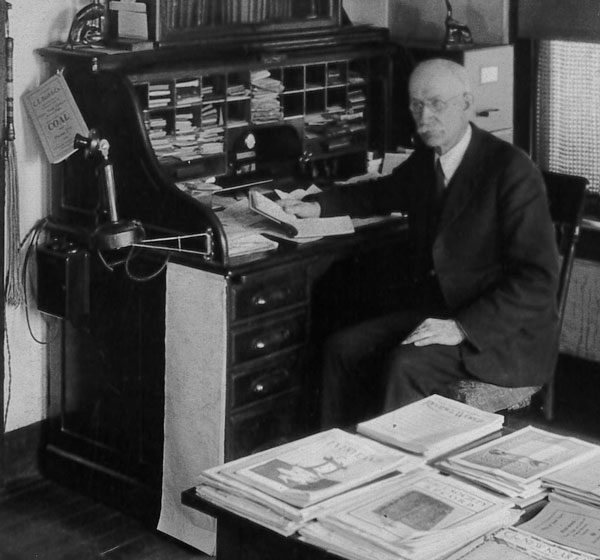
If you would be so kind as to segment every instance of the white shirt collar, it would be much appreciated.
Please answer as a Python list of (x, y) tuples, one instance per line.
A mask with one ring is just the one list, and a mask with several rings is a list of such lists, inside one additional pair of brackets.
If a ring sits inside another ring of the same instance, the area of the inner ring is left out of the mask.
[(465, 133), (459, 142), (443, 155), (438, 156), (445, 176), (445, 185), (448, 185), (460, 164), (465, 154), (472, 136), (471, 126), (469, 125)]

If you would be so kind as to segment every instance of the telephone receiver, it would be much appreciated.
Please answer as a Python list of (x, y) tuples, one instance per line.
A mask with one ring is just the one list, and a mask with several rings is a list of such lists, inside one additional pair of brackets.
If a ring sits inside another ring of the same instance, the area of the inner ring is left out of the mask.
[(78, 11), (74, 17), (68, 35), (67, 47), (73, 48), (80, 45), (93, 45), (102, 42), (102, 30), (95, 22), (105, 15), (105, 6), (98, 1), (94, 2), (85, 6)]

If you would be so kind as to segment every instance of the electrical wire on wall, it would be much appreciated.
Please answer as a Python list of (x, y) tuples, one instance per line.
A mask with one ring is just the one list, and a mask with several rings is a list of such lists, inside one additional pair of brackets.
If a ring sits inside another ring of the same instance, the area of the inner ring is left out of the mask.
[(5, 170), (6, 204), (6, 252), (7, 250), (5, 289), (5, 301), (7, 305), (17, 307), (23, 303), (24, 296), (19, 279), (20, 264), (19, 257), (20, 223), (18, 192), (18, 183), (17, 160), (15, 144), (14, 109), (13, 66), (13, 59), (14, 39), (10, 37), (8, 13), (12, 6), (7, 1), (5, 19), (6, 81), (5, 138), (3, 150)]

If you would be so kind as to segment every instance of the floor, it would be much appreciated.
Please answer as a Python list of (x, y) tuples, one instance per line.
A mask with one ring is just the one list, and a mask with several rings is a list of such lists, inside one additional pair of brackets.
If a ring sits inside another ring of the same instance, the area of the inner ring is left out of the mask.
[[(34, 479), (24, 481), (17, 487), (0, 495), (0, 560), (211, 560), (209, 557), (169, 539), (165, 536), (114, 510), (47, 480)], [(556, 386), (557, 402), (555, 419), (550, 424), (544, 419), (538, 406), (533, 405), (529, 410), (507, 415), (506, 425), (514, 430), (529, 424), (600, 443), (600, 364), (582, 371), (578, 362), (563, 357), (561, 371)]]
[(211, 560), (208, 556), (202, 554), (142, 525), (138, 522), (110, 508), (50, 481), (39, 478), (25, 481), (0, 496), (0, 560)]

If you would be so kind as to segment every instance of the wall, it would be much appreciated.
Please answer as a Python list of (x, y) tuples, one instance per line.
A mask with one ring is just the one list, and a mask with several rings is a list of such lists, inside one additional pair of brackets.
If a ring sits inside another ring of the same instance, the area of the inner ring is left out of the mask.
[[(421, 41), (430, 41), (442, 44), (445, 33), (446, 6), (444, 0), (389, 0), (389, 25), (392, 38), (402, 42)], [(453, 11), (453, 17), (460, 22), (468, 25), (473, 35), (474, 41), (478, 43), (508, 43), (509, 35), (509, 0), (451, 0)]]
[[(37, 220), (46, 215), (48, 211), (49, 180), (50, 168), (40, 145), (20, 102), (22, 93), (40, 83), (47, 77), (48, 71), (39, 56), (34, 53), (35, 49), (66, 37), (72, 17), (77, 10), (88, 2), (76, 0), (19, 0), (12, 2), (12, 9), (9, 14), (11, 36), (15, 39), (14, 62), (14, 80), (16, 147), (18, 161), (20, 218), (21, 236), (25, 235)], [(7, 312), (8, 345), (5, 349), (5, 404), (9, 400), (8, 416), (6, 426), (7, 432), (40, 421), (45, 415), (45, 384), (46, 351), (45, 346), (36, 343), (30, 335), (24, 305), (17, 309), (9, 308)], [(29, 311), (31, 329), (38, 339), (46, 340), (50, 335), (45, 322), (36, 311), (34, 301)]]
[(388, 26), (388, 12), (389, 0), (343, 0), (343, 7), (347, 14), (350, 20), (354, 24), (370, 24), (380, 26)]

